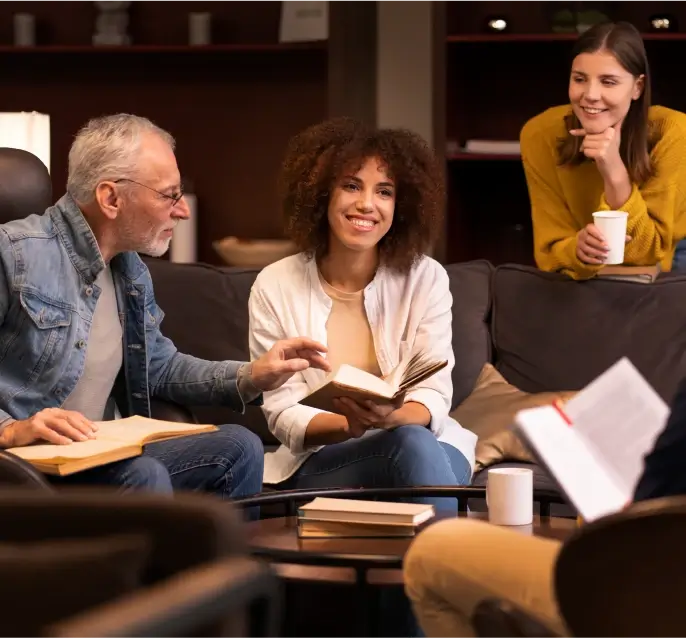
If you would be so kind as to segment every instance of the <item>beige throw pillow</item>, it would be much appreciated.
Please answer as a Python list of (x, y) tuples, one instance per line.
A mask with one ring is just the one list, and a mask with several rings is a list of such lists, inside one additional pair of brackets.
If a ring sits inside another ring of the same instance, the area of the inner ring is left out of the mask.
[(558, 399), (566, 402), (575, 395), (575, 391), (528, 393), (520, 390), (506, 381), (502, 375), (488, 362), (483, 368), (472, 392), (450, 415), (464, 427), (478, 435), (475, 472), (502, 461), (534, 462), (528, 450), (520, 440), (511, 430), (515, 414), (520, 410), (549, 404)]

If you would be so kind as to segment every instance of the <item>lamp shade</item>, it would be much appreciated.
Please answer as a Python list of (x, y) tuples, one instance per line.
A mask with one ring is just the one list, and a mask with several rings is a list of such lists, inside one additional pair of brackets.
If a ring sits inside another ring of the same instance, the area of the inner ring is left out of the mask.
[(49, 115), (33, 112), (0, 112), (0, 147), (21, 149), (30, 152), (38, 157), (50, 172), (50, 119)]

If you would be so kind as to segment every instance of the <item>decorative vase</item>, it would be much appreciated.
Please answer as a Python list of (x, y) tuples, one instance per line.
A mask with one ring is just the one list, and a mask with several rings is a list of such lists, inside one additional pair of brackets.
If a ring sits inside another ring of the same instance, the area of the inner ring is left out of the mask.
[(93, 44), (97, 46), (122, 46), (131, 44), (131, 39), (127, 31), (129, 24), (129, 16), (128, 11), (131, 1), (103, 1), (94, 2), (99, 12), (96, 21), (96, 31), (93, 35), (92, 40)]

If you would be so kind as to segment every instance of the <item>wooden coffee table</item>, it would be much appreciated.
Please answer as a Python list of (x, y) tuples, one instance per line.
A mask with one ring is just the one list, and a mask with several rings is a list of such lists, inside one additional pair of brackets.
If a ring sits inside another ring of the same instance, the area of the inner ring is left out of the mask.
[[(248, 541), (253, 553), (270, 561), (284, 577), (323, 580), (330, 582), (354, 582), (361, 578), (372, 584), (402, 584), (402, 561), (414, 537), (398, 538), (299, 538), (297, 531), (297, 518), (293, 516), (259, 520), (248, 524)], [(533, 525), (508, 528), (520, 533), (556, 539), (563, 541), (578, 528), (576, 519), (534, 516)], [(459, 512), (458, 517), (488, 520), (487, 512)], [(450, 517), (439, 514), (424, 527)], [(300, 569), (307, 566), (314, 569)]]
[[(236, 501), (238, 505), (245, 507), (283, 505), (291, 515), (273, 517), (247, 523), (247, 537), (251, 553), (268, 561), (283, 580), (294, 584), (303, 583), (352, 587), (351, 594), (360, 636), (376, 636), (380, 620), (380, 600), (382, 590), (390, 588), (398, 589), (403, 587), (402, 561), (414, 537), (404, 538), (381, 538), (307, 539), (299, 538), (297, 533), (296, 504), (309, 501), (318, 496), (349, 498), (361, 498), (374, 497), (384, 499), (423, 496), (454, 498), (458, 501), (458, 516), (487, 520), (487, 513), (467, 512), (469, 498), (484, 499), (485, 488), (465, 487), (419, 487), (404, 488), (297, 490), (264, 494)], [(509, 528), (524, 534), (530, 534), (564, 540), (577, 529), (576, 519), (536, 515), (531, 526)], [(534, 500), (540, 504), (542, 511), (549, 512), (550, 503), (560, 503), (559, 496), (544, 491), (534, 492)], [(439, 514), (422, 528), (454, 515)]]

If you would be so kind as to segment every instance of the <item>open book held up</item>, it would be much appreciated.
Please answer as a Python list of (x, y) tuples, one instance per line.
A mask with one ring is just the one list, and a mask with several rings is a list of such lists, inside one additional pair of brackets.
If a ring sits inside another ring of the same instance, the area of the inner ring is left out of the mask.
[(428, 360), (422, 351), (401, 361), (386, 377), (381, 378), (353, 366), (343, 364), (327, 376), (322, 384), (298, 403), (330, 412), (338, 412), (333, 403), (334, 398), (348, 397), (358, 402), (370, 400), (378, 404), (389, 404), (400, 408), (408, 391), (447, 366), (447, 361)]
[(547, 469), (584, 520), (590, 521), (620, 510), (632, 501), (636, 486), (643, 472), (644, 458), (653, 448), (655, 441), (666, 425), (671, 410), (627, 358), (622, 358), (592, 382), (562, 407), (546, 406), (523, 410), (516, 414), (514, 431), (531, 450), (538, 462)]
[(44, 473), (63, 476), (113, 462), (142, 455), (144, 444), (206, 432), (218, 430), (217, 426), (162, 421), (139, 416), (133, 416), (128, 418), (95, 423), (98, 427), (95, 439), (63, 445), (49, 443), (10, 448), (7, 451), (25, 460)]

